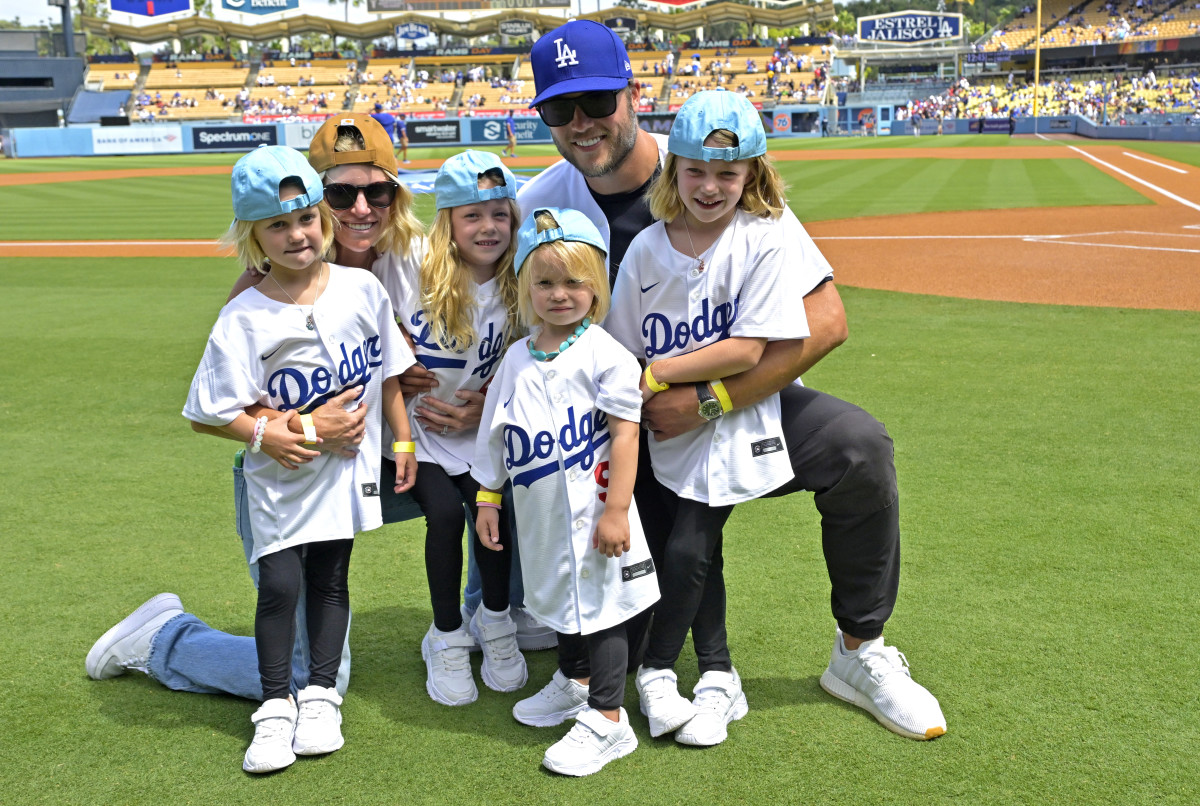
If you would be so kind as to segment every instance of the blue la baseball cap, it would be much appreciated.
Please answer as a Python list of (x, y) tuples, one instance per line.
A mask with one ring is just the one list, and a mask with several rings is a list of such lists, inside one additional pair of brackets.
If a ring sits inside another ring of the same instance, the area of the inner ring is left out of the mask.
[(533, 45), (530, 56), (533, 69), (537, 95), (529, 106), (531, 108), (552, 97), (569, 93), (623, 89), (633, 77), (632, 67), (624, 44), (618, 35), (606, 26), (587, 20), (571, 20), (560, 27), (541, 36)]
[[(705, 161), (718, 160), (732, 161), (760, 156), (766, 153), (766, 137), (760, 114), (749, 100), (739, 93), (721, 90), (695, 92), (681, 107), (672, 125), (668, 140), (668, 151), (678, 156)], [(737, 136), (738, 146), (724, 148), (715, 148), (702, 145), (704, 140), (714, 131), (720, 129), (729, 130)]]
[[(435, 177), (436, 210), (450, 208), (503, 198), (516, 199), (516, 180), (512, 173), (495, 154), (476, 150), (468, 150), (454, 156), (445, 161)], [(483, 189), (478, 186), (480, 178), (484, 172), (493, 169), (499, 170), (503, 176), (504, 185)]]
[[(300, 152), (285, 146), (260, 145), (237, 161), (233, 169), (231, 181), (233, 207), (236, 219), (244, 221), (258, 221), (315, 205), (323, 199), (323, 188), (321, 178)], [(289, 201), (280, 201), (280, 186), (283, 181), (293, 177), (303, 186), (304, 192)]]
[[(559, 240), (583, 242), (599, 249), (607, 257), (608, 249), (600, 233), (593, 222), (583, 213), (575, 209), (540, 207), (532, 211), (521, 224), (517, 234), (517, 248), (514, 263), (514, 273), (519, 273), (525, 261), (532, 251), (541, 245)], [(558, 228), (537, 232), (536, 215), (544, 211), (551, 214), (558, 223)]]

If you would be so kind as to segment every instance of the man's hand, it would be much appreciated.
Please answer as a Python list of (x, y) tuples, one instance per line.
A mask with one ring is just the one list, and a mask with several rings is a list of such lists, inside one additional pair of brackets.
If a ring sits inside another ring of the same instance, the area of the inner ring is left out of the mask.
[(453, 405), (428, 395), (421, 398), (415, 409), (417, 422), (428, 431), (448, 433), (476, 430), (481, 422), (484, 405), (485, 395), (477, 391), (461, 389), (454, 393), (457, 398), (467, 401), (464, 405)]
[(659, 392), (643, 403), (642, 412), (642, 425), (652, 433), (655, 440), (660, 441), (676, 437), (704, 425), (706, 421), (699, 415), (698, 400), (694, 385), (689, 383), (672, 386), (663, 392)]
[(362, 386), (356, 386), (341, 393), (320, 406), (312, 412), (314, 424), (321, 441), (323, 450), (347, 457), (354, 457), (358, 452), (353, 448), (362, 442), (365, 432), (366, 403), (362, 403), (354, 411), (346, 411), (345, 406), (359, 397), (362, 393)]

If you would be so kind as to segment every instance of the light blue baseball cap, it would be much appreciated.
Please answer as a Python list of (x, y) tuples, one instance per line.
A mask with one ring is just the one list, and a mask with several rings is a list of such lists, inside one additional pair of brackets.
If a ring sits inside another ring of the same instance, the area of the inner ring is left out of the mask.
[[(300, 152), (288, 147), (261, 145), (238, 160), (233, 169), (231, 181), (233, 207), (236, 219), (244, 221), (259, 221), (315, 205), (323, 199), (323, 188), (321, 178)], [(294, 177), (303, 187), (303, 193), (287, 201), (280, 201), (280, 186), (283, 181)]]
[[(516, 180), (512, 173), (495, 154), (476, 150), (467, 150), (446, 160), (437, 173), (434, 184), (437, 210), (450, 208), (503, 198), (516, 199)], [(499, 170), (503, 177), (504, 185), (484, 189), (479, 187), (479, 180), (483, 173), (494, 169)]]
[[(760, 156), (766, 153), (766, 136), (760, 114), (749, 100), (739, 93), (721, 90), (695, 92), (681, 107), (672, 125), (668, 140), (668, 151), (678, 156), (705, 161), (718, 160), (732, 161)], [(704, 140), (714, 131), (720, 129), (729, 130), (737, 136), (738, 146), (725, 148), (715, 148), (702, 145)]]
[[(582, 242), (598, 248), (607, 258), (608, 248), (595, 224), (583, 213), (575, 209), (540, 207), (533, 210), (522, 223), (517, 234), (517, 248), (514, 263), (514, 273), (519, 274), (526, 260), (532, 251), (543, 244), (561, 240)], [(557, 228), (537, 232), (536, 215), (544, 211), (550, 213), (558, 224)]]

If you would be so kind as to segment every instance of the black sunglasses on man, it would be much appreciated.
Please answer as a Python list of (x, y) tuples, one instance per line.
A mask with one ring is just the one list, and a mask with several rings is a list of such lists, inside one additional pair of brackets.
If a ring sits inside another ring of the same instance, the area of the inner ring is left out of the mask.
[(617, 110), (617, 98), (624, 89), (612, 90), (586, 92), (574, 97), (558, 96), (542, 102), (536, 108), (542, 120), (550, 127), (559, 127), (569, 124), (573, 119), (577, 107), (589, 118), (598, 119), (610, 116)]

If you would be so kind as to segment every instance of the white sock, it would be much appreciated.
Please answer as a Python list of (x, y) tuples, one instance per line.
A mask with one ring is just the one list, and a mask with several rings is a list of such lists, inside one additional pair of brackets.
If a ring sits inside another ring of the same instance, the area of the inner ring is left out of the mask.
[(485, 623), (498, 623), (503, 622), (509, 619), (510, 608), (508, 607), (501, 611), (493, 611), (481, 604), (479, 610), (481, 614), (481, 621)]

